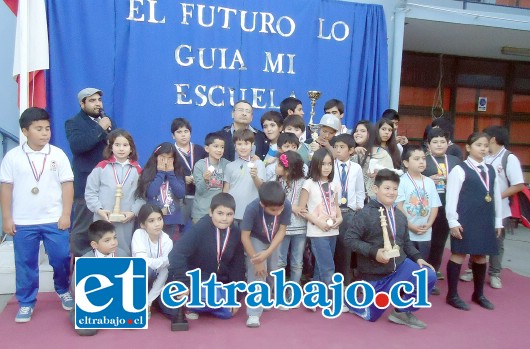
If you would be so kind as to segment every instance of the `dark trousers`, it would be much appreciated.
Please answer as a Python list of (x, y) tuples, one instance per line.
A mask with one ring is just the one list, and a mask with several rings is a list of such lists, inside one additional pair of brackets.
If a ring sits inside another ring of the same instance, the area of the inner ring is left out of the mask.
[(353, 219), (355, 215), (355, 211), (349, 210), (342, 210), (343, 221), (339, 227), (339, 234), (336, 245), (334, 257), (335, 269), (335, 273), (341, 273), (344, 277), (344, 285), (348, 285), (352, 282), (353, 278), (352, 261), (352, 250), (344, 244), (344, 238), (346, 231), (352, 224)]
[(70, 241), (72, 252), (74, 257), (80, 257), (82, 256), (91, 249), (90, 242), (88, 238), (88, 227), (93, 221), (94, 213), (88, 209), (84, 198), (75, 198), (73, 205), (73, 216), (70, 237)]
[(440, 205), (437, 216), (432, 226), (432, 232), (430, 252), (427, 260), (434, 268), (437, 272), (440, 268), (443, 254), (445, 247), (446, 242), (449, 235), (449, 228), (446, 216), (445, 208)]

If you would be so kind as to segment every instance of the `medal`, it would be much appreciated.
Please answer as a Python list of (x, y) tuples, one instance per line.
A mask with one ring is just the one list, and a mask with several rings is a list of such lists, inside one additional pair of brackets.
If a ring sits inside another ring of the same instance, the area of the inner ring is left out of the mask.
[[(25, 151), (24, 151), (27, 157), (29, 165), (30, 165), (32, 172), (37, 184), (38, 185), (40, 178), (41, 178), (44, 171), (47, 158), (51, 151), (51, 147), (49, 147), (49, 150), (47, 154), (45, 154), (42, 166), (40, 173), (39, 174), (37, 170), (35, 164), (30, 158), (27, 152)], [(35, 195), (39, 194), (39, 188), (36, 186), (31, 189), (31, 193)]]
[(340, 205), (346, 205), (348, 201), (347, 199), (348, 181), (351, 163), (348, 163), (348, 168), (345, 175), (345, 178), (343, 178), (341, 169), (340, 171), (339, 168), (339, 162), (340, 161), (336, 160), (336, 168), (339, 176), (342, 193), (342, 197), (340, 200)]
[(327, 225), (331, 227), (331, 225), (332, 227), (334, 223), (332, 219), (331, 218), (326, 221)]
[(262, 217), (262, 221), (263, 231), (265, 234), (269, 242), (270, 243), (271, 243), (276, 232), (277, 228), (277, 224), (278, 216), (274, 216), (274, 219), (272, 229), (273, 230), (269, 231), (265, 218), (265, 211), (263, 211)]
[(217, 227), (216, 230), (216, 235), (217, 255), (217, 261), (218, 267), (217, 269), (219, 270), (221, 260), (223, 255), (225, 251), (229, 240), (230, 234), (230, 227), (228, 227), (226, 233), (225, 237), (223, 242), (221, 244), (221, 236), (220, 231)]
[(423, 207), (420, 211), (421, 216), (423, 217), (427, 216), (427, 210), (424, 208)]
[(481, 171), (472, 163), (468, 160), (466, 160), (466, 163), (474, 169), (486, 190), (486, 194), (484, 198), (484, 200), (488, 203), (492, 201), (492, 197), (490, 195), (490, 184), (489, 179), (490, 181), (489, 175), (489, 171), (487, 167), (486, 166), (484, 171), (486, 176), (485, 180), (482, 176)]
[(340, 203), (341, 201), (341, 205), (343, 205), (347, 204), (347, 198), (343, 197), (342, 196)]
[(255, 167), (254, 163), (250, 162), (247, 164), (247, 166), (250, 170), (251, 169)]
[(193, 145), (190, 141), (189, 146), (190, 144), (190, 152), (189, 150), (190, 158), (190, 162), (188, 162), (187, 157), (187, 152), (181, 149), (175, 144), (176, 148), (177, 148), (177, 152), (183, 160), (186, 166), (189, 170), (191, 172), (193, 172), (194, 162), (194, 158)]

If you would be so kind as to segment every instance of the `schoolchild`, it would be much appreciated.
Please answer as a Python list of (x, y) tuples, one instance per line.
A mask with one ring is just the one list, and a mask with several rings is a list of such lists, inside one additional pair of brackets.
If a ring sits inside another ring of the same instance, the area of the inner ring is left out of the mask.
[(352, 282), (353, 277), (352, 262), (352, 251), (344, 243), (344, 235), (354, 216), (358, 211), (364, 207), (365, 194), (363, 176), (362, 170), (360, 165), (350, 160), (355, 148), (355, 141), (351, 134), (344, 133), (334, 137), (332, 141), (335, 155), (334, 168), (335, 175), (332, 181), (340, 187), (339, 201), (339, 205), (343, 220), (339, 228), (339, 234), (334, 255), (335, 267), (336, 272), (343, 274), (344, 278), (344, 284), (347, 285)]
[[(436, 275), (432, 267), (422, 257), (409, 238), (407, 219), (405, 215), (394, 207), (397, 196), (400, 179), (398, 175), (389, 169), (381, 169), (376, 175), (374, 185), (375, 199), (370, 201), (353, 219), (353, 223), (348, 229), (345, 235), (345, 242), (357, 255), (357, 267), (360, 279), (369, 283), (374, 287), (376, 294), (380, 292), (388, 292), (396, 282), (406, 281), (416, 284), (416, 278), (412, 273), (427, 266), (427, 292), (430, 292), (436, 281)], [(393, 310), (388, 317), (389, 321), (418, 329), (422, 329), (426, 327), (425, 323), (417, 318), (413, 313), (419, 309), (411, 305), (409, 307)], [(386, 309), (380, 309), (373, 304), (366, 308), (358, 309), (348, 306), (352, 313), (368, 321), (374, 322), (382, 316)], [(390, 243), (399, 247), (399, 257), (387, 257), (384, 252), (384, 245), (383, 230), (380, 217), (383, 213), (386, 221)], [(416, 298), (419, 290), (415, 288), (412, 292), (403, 296), (403, 300)]]
[(237, 203), (235, 215), (235, 220), (238, 225), (242, 219), (246, 207), (249, 203), (258, 198), (258, 190), (265, 179), (265, 168), (262, 161), (253, 161), (251, 155), (251, 151), (254, 141), (254, 135), (250, 130), (242, 129), (234, 132), (233, 140), (236, 153), (236, 159), (227, 165), (225, 171), (223, 192), (227, 192), (233, 196)]
[(331, 99), (326, 101), (323, 108), (325, 114), (331, 114), (338, 118), (341, 123), (341, 127), (337, 134), (337, 135), (342, 134), (351, 134), (351, 130), (350, 130), (343, 124), (345, 107), (343, 101), (336, 99)]
[(39, 269), (38, 264), (40, 243), (42, 240), (50, 261), (54, 271), (54, 282), (55, 290), (61, 299), (62, 307), (69, 311), (74, 305), (73, 299), (69, 291), (70, 261), (70, 249), (69, 238), (70, 218), (74, 192), (73, 183), (74, 177), (68, 158), (61, 149), (48, 143), (51, 137), (50, 116), (44, 109), (31, 107), (24, 111), (19, 120), (20, 129), (27, 139), (25, 143), (10, 150), (3, 159), (0, 168), (2, 223), (2, 230), (13, 237), (16, 275), (16, 289), (15, 294), (20, 307), (14, 321), (20, 323), (30, 321), (35, 307), (39, 284)]
[(180, 231), (180, 227), (185, 224), (182, 218), (181, 210), (185, 192), (184, 178), (181, 163), (177, 160), (178, 155), (174, 145), (168, 142), (164, 142), (157, 146), (147, 162), (140, 176), (136, 192), (136, 196), (145, 200), (149, 203), (157, 205), (162, 210), (164, 217), (164, 232), (169, 235), (171, 239), (175, 239)]
[(278, 146), (277, 144), (278, 138), (282, 131), (283, 125), (283, 119), (280, 113), (276, 111), (268, 111), (263, 114), (260, 120), (262, 128), (264, 133), (267, 138), (268, 145), (269, 145), (267, 154), (265, 155), (264, 162), (265, 166), (275, 161), (277, 157), (276, 156), (278, 152)]
[(135, 195), (141, 170), (134, 141), (130, 133), (122, 129), (115, 129), (109, 135), (108, 144), (104, 151), (104, 160), (98, 163), (87, 179), (87, 184), (85, 192), (85, 198), (88, 209), (94, 213), (94, 221), (101, 219), (109, 221), (116, 201), (116, 188), (121, 187), (120, 214), (120, 222), (113, 222), (115, 227), (120, 247), (129, 255), (131, 255), (131, 243), (133, 231), (134, 218), (145, 201)]
[(295, 115), (291, 115), (284, 119), (283, 127), (284, 133), (290, 133), (295, 134), (299, 141), (298, 152), (301, 156), (304, 162), (304, 164), (309, 165), (310, 159), (309, 155), (311, 152), (309, 144), (305, 143), (305, 135), (304, 131), (306, 127), (305, 123), (302, 116), (294, 114)]
[[(171, 124), (171, 131), (172, 137), (175, 141), (175, 145), (177, 152), (177, 158), (182, 167), (186, 186), (186, 192), (180, 212), (181, 216), (182, 225), (190, 223), (195, 193), (195, 184), (193, 174), (193, 170), (196, 163), (201, 159), (205, 158), (207, 154), (202, 146), (198, 144), (192, 144), (191, 139), (192, 127), (188, 120), (184, 118), (175, 118)], [(181, 231), (183, 227), (181, 225)]]
[(399, 150), (397, 145), (396, 136), (394, 132), (394, 123), (390, 120), (384, 118), (379, 120), (376, 124), (375, 129), (376, 130), (375, 134), (376, 136), (374, 145), (383, 149), (387, 151), (392, 159), (394, 169), (401, 169), (401, 158)]
[(466, 149), (469, 155), (463, 163), (456, 166), (449, 174), (447, 185), (446, 204), (446, 211), (451, 237), (451, 256), (447, 266), (448, 293), (446, 299), (448, 304), (458, 309), (469, 310), (470, 306), (460, 298), (457, 291), (460, 269), (467, 253), (471, 255), (474, 287), (472, 301), (486, 309), (493, 310), (494, 306), (483, 294), (487, 265), (486, 255), (498, 255), (497, 236), (501, 234), (502, 227), (502, 201), (499, 181), (493, 167), (485, 163), (484, 158), (488, 152), (490, 138), (487, 133), (475, 132), (468, 137)]
[(148, 270), (148, 316), (150, 317), (152, 304), (159, 296), (166, 282), (169, 264), (168, 257), (173, 247), (173, 240), (163, 231), (164, 225), (164, 215), (161, 208), (157, 205), (147, 203), (142, 206), (138, 214), (138, 221), (141, 227), (134, 232), (132, 242), (132, 256), (146, 259)]
[(194, 181), (196, 188), (194, 201), (192, 211), (193, 222), (196, 223), (199, 219), (208, 214), (211, 201), (215, 195), (222, 191), (225, 169), (229, 161), (222, 157), (224, 152), (225, 146), (224, 136), (218, 133), (208, 133), (205, 138), (205, 150), (208, 156), (198, 161), (193, 170)]
[[(246, 207), (243, 219), (241, 223), (241, 239), (246, 255), (246, 266), (247, 280), (249, 283), (255, 281), (269, 282), (273, 281), (267, 277), (269, 272), (278, 269), (278, 248), (286, 233), (286, 227), (291, 224), (291, 203), (286, 199), (286, 195), (280, 183), (274, 181), (263, 183), (259, 189), (259, 197), (253, 201)], [(251, 308), (247, 307), (247, 327), (255, 328), (260, 326), (260, 318), (263, 312), (263, 307)]]

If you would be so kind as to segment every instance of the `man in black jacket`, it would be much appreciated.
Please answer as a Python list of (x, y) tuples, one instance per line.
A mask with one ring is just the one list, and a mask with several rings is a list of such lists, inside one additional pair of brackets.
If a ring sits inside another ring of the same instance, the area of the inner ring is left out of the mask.
[(253, 118), (253, 109), (251, 104), (245, 100), (240, 100), (234, 104), (232, 112), (233, 124), (226, 126), (218, 132), (223, 138), (225, 142), (224, 158), (230, 161), (235, 161), (235, 151), (233, 139), (232, 139), (234, 131), (249, 128), (254, 134), (254, 138), (253, 153), (259, 157), (262, 161), (264, 159), (269, 149), (269, 142), (268, 140), (262, 131), (254, 129), (250, 124)]
[[(344, 241), (346, 246), (351, 248), (357, 255), (357, 268), (359, 272), (360, 278), (371, 284), (377, 293), (384, 292), (388, 294), (391, 287), (396, 283), (402, 281), (408, 281), (415, 285), (416, 278), (412, 273), (423, 267), (427, 267), (427, 285), (429, 295), (436, 281), (436, 275), (431, 265), (421, 258), (421, 254), (413, 245), (409, 237), (407, 217), (393, 206), (398, 192), (399, 176), (389, 169), (379, 170), (375, 179), (374, 190), (377, 199), (369, 202), (354, 218), (352, 224), (345, 233)], [(412, 306), (393, 311), (389, 316), (389, 320), (394, 323), (406, 325), (413, 328), (425, 328), (426, 324), (415, 317), (412, 312), (419, 309)], [(388, 226), (388, 233), (391, 244), (399, 246), (399, 256), (392, 258), (386, 258), (384, 250), (383, 230), (380, 217), (382, 212), (386, 212), (385, 218)], [(373, 304), (363, 309), (356, 309), (348, 306), (353, 313), (369, 321), (374, 322), (384, 313), (385, 309), (379, 309)], [(418, 290), (414, 289), (412, 293), (405, 294), (402, 300), (416, 298)]]
[(93, 214), (87, 207), (84, 197), (87, 178), (97, 163), (103, 159), (103, 151), (107, 143), (107, 135), (110, 130), (115, 127), (110, 118), (103, 113), (102, 91), (95, 88), (85, 88), (78, 93), (78, 99), (81, 109), (75, 116), (65, 122), (66, 136), (70, 146), (73, 156), (72, 164), (74, 176), (74, 200), (73, 209), (74, 215), (71, 230), (71, 243), (74, 257), (80, 257), (90, 249), (90, 242), (88, 238), (88, 228), (93, 220)]

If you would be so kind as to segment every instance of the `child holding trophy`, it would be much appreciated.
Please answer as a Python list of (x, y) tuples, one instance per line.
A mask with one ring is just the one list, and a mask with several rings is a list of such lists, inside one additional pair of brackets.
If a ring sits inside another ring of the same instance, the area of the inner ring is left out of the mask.
[(85, 195), (87, 206), (94, 214), (94, 221), (101, 219), (114, 223), (120, 247), (130, 256), (133, 231), (134, 218), (145, 201), (135, 196), (138, 180), (141, 172), (141, 168), (137, 161), (138, 157), (132, 136), (126, 131), (122, 129), (115, 129), (108, 135), (108, 144), (103, 153), (105, 159), (96, 165), (94, 169), (88, 177)]
[[(436, 275), (431, 265), (426, 262), (410, 240), (408, 232), (407, 217), (393, 206), (397, 196), (400, 179), (398, 175), (389, 169), (382, 169), (377, 173), (373, 190), (376, 196), (375, 200), (371, 200), (361, 211), (354, 216), (352, 224), (345, 233), (344, 243), (357, 254), (357, 268), (361, 279), (371, 284), (376, 292), (388, 292), (395, 283), (402, 281), (408, 281), (415, 284), (415, 278), (412, 273), (423, 267), (428, 267), (427, 280), (429, 294), (436, 281)], [(388, 318), (391, 322), (408, 326), (412, 328), (422, 329), (427, 325), (414, 316), (413, 312), (419, 309), (412, 306), (393, 311)], [(385, 309), (380, 309), (373, 304), (367, 308), (357, 309), (349, 307), (351, 312), (369, 321), (374, 322), (383, 315)], [(414, 289), (412, 293), (404, 295), (403, 299), (415, 298), (418, 290)]]

